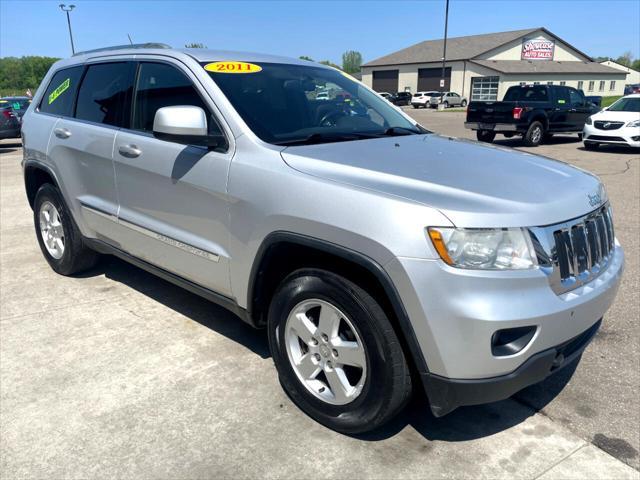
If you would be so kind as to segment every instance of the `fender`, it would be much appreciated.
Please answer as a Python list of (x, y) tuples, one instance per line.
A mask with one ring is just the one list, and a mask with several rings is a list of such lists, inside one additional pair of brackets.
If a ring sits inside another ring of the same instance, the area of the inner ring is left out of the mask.
[(421, 375), (428, 373), (426, 361), (419, 346), (416, 336), (399, 294), (388, 274), (381, 265), (371, 258), (354, 250), (321, 239), (287, 231), (276, 231), (265, 237), (256, 254), (249, 278), (249, 283), (247, 303), (250, 317), (254, 298), (257, 293), (256, 288), (261, 266), (271, 247), (276, 244), (285, 242), (313, 248), (354, 263), (364, 268), (376, 278), (382, 286), (391, 304), (398, 322), (399, 327), (414, 365)]
[[(56, 187), (60, 190), (60, 183), (56, 174), (51, 167), (37, 160), (31, 159), (27, 159), (22, 161), (23, 174), (23, 178), (25, 185), (25, 192), (28, 194), (27, 173), (28, 169), (38, 169), (43, 171), (47, 173), (53, 180)], [(31, 198), (28, 198), (30, 206), (33, 208), (33, 202)]]

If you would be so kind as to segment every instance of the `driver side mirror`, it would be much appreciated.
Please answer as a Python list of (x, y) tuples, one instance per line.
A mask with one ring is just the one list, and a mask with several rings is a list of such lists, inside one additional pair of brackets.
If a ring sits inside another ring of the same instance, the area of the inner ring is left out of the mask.
[(226, 138), (222, 135), (212, 135), (208, 134), (207, 116), (202, 108), (194, 106), (171, 106), (167, 107), (163, 107), (157, 110), (154, 118), (153, 133), (156, 138), (166, 141), (187, 145), (192, 145), (205, 146), (210, 148), (214, 148), (226, 146)]

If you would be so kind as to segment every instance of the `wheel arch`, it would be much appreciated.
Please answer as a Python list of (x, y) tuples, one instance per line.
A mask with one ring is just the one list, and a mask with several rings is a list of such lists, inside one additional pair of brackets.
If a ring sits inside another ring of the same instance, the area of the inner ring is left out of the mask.
[(27, 161), (24, 165), (24, 180), (26, 193), (29, 204), (32, 209), (34, 208), (35, 197), (38, 190), (43, 184), (50, 183), (59, 189), (59, 185), (55, 173), (47, 166), (35, 161)]
[(291, 232), (279, 231), (270, 234), (263, 241), (257, 252), (250, 274), (248, 290), (247, 307), (255, 325), (262, 326), (266, 325), (266, 316), (271, 298), (281, 280), (293, 270), (305, 267), (317, 267), (337, 273), (366, 289), (371, 290), (370, 294), (377, 300), (388, 315), (411, 367), (419, 373), (428, 373), (428, 368), (409, 318), (400, 296), (388, 274), (380, 264), (373, 259), (357, 251), (317, 238)]

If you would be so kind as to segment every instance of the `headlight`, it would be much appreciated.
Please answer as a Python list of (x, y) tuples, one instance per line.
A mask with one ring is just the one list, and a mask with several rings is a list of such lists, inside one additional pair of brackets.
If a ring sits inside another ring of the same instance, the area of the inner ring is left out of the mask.
[(588, 117), (585, 122), (586, 125), (592, 125), (592, 118), (590, 117)]
[(533, 269), (537, 264), (536, 258), (529, 234), (526, 230), (518, 228), (500, 229), (461, 229), (450, 227), (429, 227), (428, 233), (439, 255), (446, 263), (454, 267), (469, 269), (500, 270), (511, 269)]
[(629, 127), (640, 127), (640, 120), (630, 121), (626, 126)]

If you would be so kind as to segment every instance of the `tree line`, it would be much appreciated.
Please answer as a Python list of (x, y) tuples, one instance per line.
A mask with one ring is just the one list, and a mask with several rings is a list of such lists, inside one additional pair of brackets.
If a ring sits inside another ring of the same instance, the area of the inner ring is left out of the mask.
[(0, 93), (3, 95), (24, 95), (28, 88), (34, 93), (45, 75), (51, 66), (58, 58), (39, 56), (26, 56), (21, 58), (13, 57), (8, 57), (0, 58)]
[(626, 51), (620, 56), (616, 58), (610, 57), (596, 57), (593, 59), (597, 62), (609, 61), (609, 60), (633, 69), (633, 70), (640, 71), (640, 58), (634, 58), (631, 51)]

